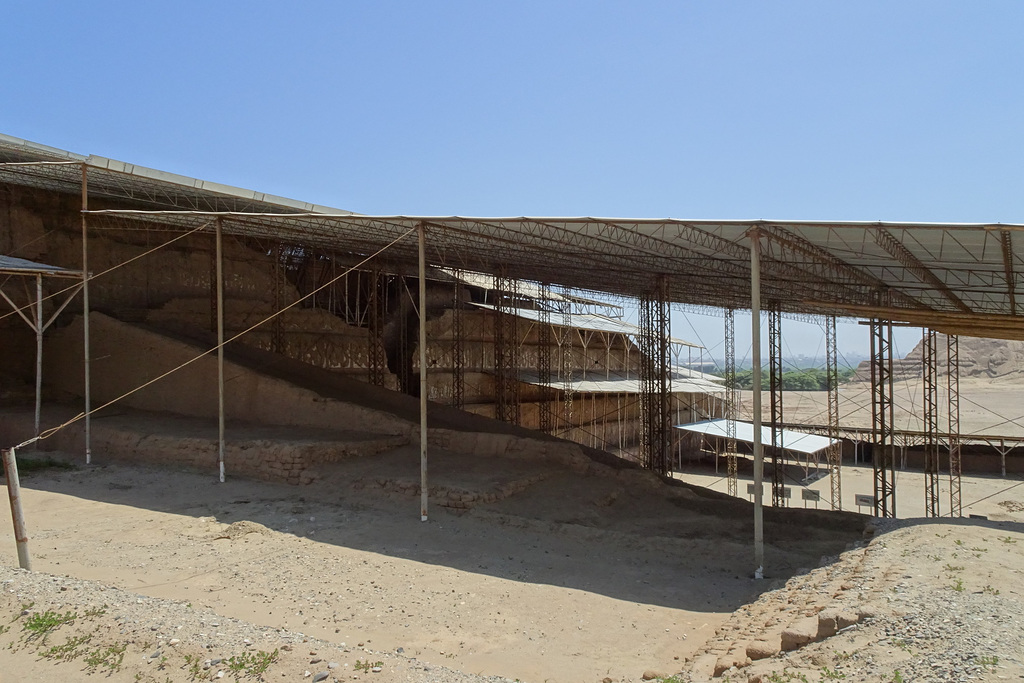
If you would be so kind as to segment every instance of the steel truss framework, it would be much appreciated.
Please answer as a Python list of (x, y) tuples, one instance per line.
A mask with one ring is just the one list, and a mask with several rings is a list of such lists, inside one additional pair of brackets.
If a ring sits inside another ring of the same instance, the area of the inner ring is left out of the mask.
[(386, 376), (388, 371), (383, 336), (384, 325), (386, 317), (387, 295), (387, 276), (376, 266), (370, 270), (370, 276), (368, 298), (368, 323), (369, 332), (367, 345), (368, 360), (367, 364), (369, 383), (379, 386), (384, 386)]
[(924, 448), (925, 498), (925, 516), (930, 517), (940, 517), (939, 490), (939, 416), (937, 366), (937, 334), (934, 330), (924, 329), (922, 343), (923, 411), (923, 430), (926, 434)]
[[(460, 254), (463, 268), (494, 274), (504, 264), (512, 277), (614, 295), (639, 297), (649, 284), (652, 271), (671, 275), (668, 297), (674, 303), (742, 308), (749, 307), (749, 234), (752, 227), (762, 236), (761, 291), (764, 300), (782, 302), (787, 313), (833, 314), (898, 321), (925, 326), (946, 333), (1024, 339), (1024, 324), (1015, 313), (1024, 245), (1011, 236), (1024, 225), (948, 224), (812, 221), (705, 221), (665, 219), (416, 217), (360, 215), (174, 175), (98, 157), (85, 157), (0, 135), (0, 182), (72, 195), (79, 194), (83, 167), (89, 174), (89, 197), (116, 210), (162, 212), (155, 220), (168, 228), (193, 226), (215, 213), (222, 214), (224, 235), (245, 235), (354, 253), (370, 253), (419, 224), (430, 229), (432, 249)], [(415, 264), (416, 246), (409, 241), (390, 250), (397, 261)]]
[(542, 283), (540, 289), (541, 301), (539, 311), (539, 320), (537, 330), (537, 370), (540, 383), (539, 390), (539, 407), (538, 424), (540, 431), (551, 435), (554, 430), (554, 419), (550, 384), (552, 380), (552, 357), (553, 335), (550, 311), (547, 302), (551, 300), (549, 284)]
[(671, 354), (670, 347), (670, 307), (666, 298), (667, 288), (667, 278), (659, 275), (653, 292), (640, 300), (638, 345), (640, 354), (641, 404), (641, 438), (640, 459), (644, 467), (665, 475), (670, 469), (670, 452), (669, 441), (671, 432), (670, 381)]
[(782, 359), (783, 353), (782, 346), (781, 311), (775, 306), (768, 308), (769, 365), (770, 419), (772, 446), (772, 505), (776, 507), (786, 507), (785, 488), (785, 472), (784, 439), (781, 425), (784, 421), (783, 414), (783, 391), (782, 378), (783, 374)]
[(729, 495), (738, 496), (737, 438), (736, 422), (738, 406), (737, 397), (735, 353), (735, 310), (729, 307), (726, 311), (725, 320), (725, 353), (726, 417), (726, 426), (727, 488)]
[(874, 511), (877, 517), (896, 517), (895, 482), (895, 443), (893, 429), (894, 408), (892, 399), (893, 389), (892, 323), (873, 318), (870, 322), (871, 352), (871, 362), (872, 425), (874, 440), (872, 455), (875, 506)]
[(827, 448), (827, 458), (830, 475), (831, 506), (833, 510), (842, 510), (841, 480), (842, 446), (840, 441), (839, 424), (839, 393), (837, 341), (835, 316), (826, 316), (825, 323), (826, 369), (827, 385), (827, 405), (828, 421), (827, 436), (836, 443)]
[(518, 318), (514, 313), (518, 300), (518, 281), (509, 277), (501, 276), (496, 278), (494, 336), (495, 415), (497, 419), (514, 424), (519, 424), (521, 420), (521, 411), (519, 385), (519, 357)]
[(573, 411), (574, 393), (572, 372), (573, 364), (573, 337), (575, 332), (572, 326), (572, 305), (568, 288), (563, 288), (561, 298), (558, 304), (560, 315), (560, 324), (556, 329), (557, 341), (560, 351), (560, 377), (562, 385), (562, 394), (563, 398), (562, 413), (563, 433), (570, 433), (574, 425)]
[(950, 516), (955, 517), (962, 517), (961, 487), (961, 444), (959, 412), (960, 399), (959, 384), (959, 351), (958, 337), (950, 334), (947, 338), (947, 360), (948, 430), (949, 473), (950, 479)]
[(452, 309), (451, 343), (452, 393), (452, 406), (463, 410), (465, 404), (465, 391), (464, 322), (463, 297), (465, 290), (457, 270)]

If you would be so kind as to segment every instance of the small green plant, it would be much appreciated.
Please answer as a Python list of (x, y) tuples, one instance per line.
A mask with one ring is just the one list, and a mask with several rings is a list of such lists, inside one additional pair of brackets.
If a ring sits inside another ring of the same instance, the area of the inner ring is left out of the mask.
[(370, 660), (362, 661), (357, 659), (354, 667), (356, 671), (363, 671), (367, 672), (371, 671), (375, 667), (383, 667), (383, 661), (373, 662), (368, 661)]
[(942, 559), (939, 555), (931, 554), (926, 556), (928, 559), (934, 562), (938, 562)]
[(829, 680), (838, 680), (843, 679), (847, 676), (845, 674), (837, 671), (826, 666), (823, 666), (821, 670), (822, 678)]
[(62, 625), (73, 622), (79, 615), (69, 611), (62, 614), (49, 610), (44, 612), (33, 614), (28, 617), (23, 625), (23, 630), (29, 631), (28, 640), (41, 639), (45, 642), (48, 635)]
[(958, 578), (955, 581), (951, 587), (954, 591), (958, 592), (962, 592), (965, 590), (963, 580)]
[(101, 608), (90, 608), (83, 613), (83, 616), (87, 618), (95, 618), (104, 615), (106, 612), (106, 604)]
[(904, 679), (899, 669), (895, 670), (891, 679), (890, 678), (891, 683), (904, 683)]
[(198, 655), (186, 654), (184, 656), (185, 665), (189, 676), (189, 680), (195, 680), (202, 675), (202, 671), (201, 667), (202, 661)]
[(904, 651), (910, 653), (911, 651), (909, 643), (905, 639), (899, 638), (893, 641), (895, 645)]
[(271, 664), (277, 660), (280, 651), (276, 649), (271, 652), (266, 652), (261, 650), (254, 653), (246, 652), (241, 655), (233, 656), (227, 659), (225, 663), (230, 670), (236, 673), (236, 677), (242, 673), (246, 676), (259, 677), (268, 670)]
[(965, 566), (959, 565), (952, 565), (948, 563), (944, 565), (945, 571), (950, 572), (954, 572), (963, 570)]
[(9, 631), (10, 627), (7, 625), (0, 625), (0, 635), (2, 635), (8, 631)]
[(998, 540), (1006, 544), (1013, 544), (1017, 543), (1017, 539), (1015, 539), (1009, 536), (1004, 536), (1006, 537), (999, 537)]
[(684, 683), (682, 679), (677, 675), (672, 675), (672, 676), (661, 678), (655, 679), (660, 683)]
[(964, 544), (962, 540), (961, 539), (957, 539), (954, 541), (957, 546), (963, 546)]
[(126, 645), (112, 645), (105, 648), (99, 648), (86, 656), (84, 660), (87, 666), (91, 671), (100, 668), (109, 669), (111, 672), (118, 671), (122, 665), (126, 649)]
[(975, 660), (979, 665), (987, 667), (995, 667), (999, 661), (999, 657), (992, 655), (994, 656), (979, 656), (975, 657)]
[(973, 547), (972, 546), (971, 551), (978, 553), (984, 552), (988, 552), (988, 548), (978, 547)]
[(84, 646), (91, 640), (91, 635), (86, 635), (70, 638), (67, 642), (62, 645), (52, 647), (40, 653), (41, 657), (49, 659), (55, 659), (63, 661), (72, 661), (85, 654)]
[(990, 585), (983, 586), (982, 592), (997, 596), (1000, 594), (1000, 590), (995, 588)]
[(785, 670), (781, 674), (774, 672), (767, 674), (764, 680), (770, 683), (789, 683), (793, 681), (800, 681), (803, 683), (808, 683), (808, 680), (804, 674)]

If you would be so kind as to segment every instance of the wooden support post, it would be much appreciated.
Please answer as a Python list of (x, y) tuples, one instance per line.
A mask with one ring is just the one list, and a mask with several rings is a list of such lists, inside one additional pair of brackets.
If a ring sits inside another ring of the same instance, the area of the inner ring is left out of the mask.
[(419, 286), (419, 352), (420, 374), (420, 449), (421, 471), (421, 521), (426, 522), (428, 518), (428, 472), (427, 468), (428, 446), (427, 399), (428, 382), (426, 346), (427, 342), (426, 327), (426, 291), (425, 268), (425, 227), (421, 222), (418, 227), (418, 264)]
[(216, 221), (216, 287), (217, 337), (218, 343), (217, 352), (218, 382), (218, 458), (219, 480), (222, 484), (225, 480), (225, 465), (224, 461), (225, 443), (225, 412), (224, 389), (224, 304), (222, 234), (222, 220), (219, 216)]
[(2, 450), (3, 466), (10, 500), (19, 564), (22, 569), (31, 570), (31, 563), (28, 548), (28, 537), (20, 500), (20, 482), (18, 474), (15, 448)]
[(82, 204), (81, 225), (82, 231), (83, 327), (84, 397), (84, 420), (86, 465), (91, 463), (91, 392), (90, 369), (90, 336), (89, 317), (90, 316), (88, 254), (87, 225), (88, 193), (87, 165), (83, 163), (81, 169), (82, 173), (81, 200)]

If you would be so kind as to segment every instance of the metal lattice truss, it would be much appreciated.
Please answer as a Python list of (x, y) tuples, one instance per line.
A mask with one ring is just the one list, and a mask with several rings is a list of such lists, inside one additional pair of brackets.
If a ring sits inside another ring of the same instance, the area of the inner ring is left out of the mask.
[[(1024, 229), (1018, 224), (938, 224), (820, 221), (730, 221), (602, 218), (366, 216), (171, 174), (98, 157), (86, 157), (0, 135), (0, 183), (79, 196), (84, 169), (88, 182), (89, 214), (116, 211), (152, 229), (193, 229), (219, 214), (224, 234), (246, 236), (358, 255), (373, 253), (422, 224), (429, 229), (429, 252), (459, 263), (461, 268), (637, 300), (655, 288), (660, 273), (668, 277), (666, 300), (677, 304), (745, 309), (750, 307), (749, 232), (761, 234), (761, 294), (787, 314), (825, 314), (882, 319), (927, 326), (944, 333), (1024, 340), (1024, 327), (1016, 310), (1024, 245), (1012, 235)], [(398, 266), (416, 263), (416, 240), (410, 238), (393, 245), (388, 256)]]
[(833, 510), (842, 510), (841, 479), (841, 462), (842, 456), (839, 429), (839, 400), (838, 357), (836, 327), (836, 316), (826, 316), (825, 323), (826, 367), (827, 385), (827, 406), (828, 420), (827, 435), (834, 443), (826, 450), (831, 482), (831, 506)]
[(669, 340), (670, 308), (665, 296), (668, 287), (667, 278), (659, 277), (655, 290), (640, 300), (639, 315), (640, 332), (637, 336), (637, 342), (641, 356), (640, 365), (641, 390), (640, 397), (642, 422), (640, 448), (641, 463), (647, 468), (666, 475), (670, 469), (669, 446), (671, 412), (670, 401), (671, 396), (670, 379), (671, 355)]
[(785, 489), (785, 463), (783, 430), (781, 426), (784, 422), (783, 411), (783, 386), (782, 377), (783, 373), (782, 360), (783, 353), (782, 346), (781, 312), (776, 308), (768, 308), (769, 354), (769, 376), (772, 452), (771, 450), (772, 470), (772, 505), (776, 507), (786, 506)]
[(925, 498), (925, 516), (936, 517), (940, 516), (939, 494), (939, 445), (938, 440), (939, 424), (938, 386), (937, 377), (937, 333), (933, 330), (923, 329), (922, 350), (923, 401), (923, 430), (926, 434), (924, 448)]
[(872, 458), (875, 503), (874, 510), (876, 517), (895, 517), (895, 450), (893, 388), (892, 327), (891, 322), (874, 319), (870, 321), (872, 417), (874, 438)]
[(725, 346), (725, 368), (726, 404), (725, 411), (727, 420), (726, 424), (727, 488), (729, 495), (738, 496), (737, 434), (736, 423), (738, 407), (736, 380), (735, 347), (735, 312), (733, 308), (726, 309), (724, 338)]
[(956, 517), (962, 517), (961, 485), (961, 441), (959, 425), (960, 410), (958, 337), (950, 335), (947, 339), (947, 356), (948, 364), (947, 381), (948, 403), (948, 437), (951, 516)]

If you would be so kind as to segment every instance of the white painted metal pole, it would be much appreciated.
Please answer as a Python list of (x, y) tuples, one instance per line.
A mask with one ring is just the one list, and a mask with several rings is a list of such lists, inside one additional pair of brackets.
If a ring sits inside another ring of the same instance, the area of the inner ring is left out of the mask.
[(761, 405), (762, 380), (761, 376), (760, 327), (761, 304), (760, 299), (760, 233), (755, 229), (750, 234), (751, 264), (751, 316), (752, 374), (753, 385), (752, 406), (754, 470), (754, 523), (755, 579), (762, 579), (764, 574), (764, 540), (763, 517), (763, 455)]
[(428, 518), (428, 444), (427, 399), (428, 380), (427, 375), (427, 359), (426, 346), (427, 342), (426, 327), (425, 233), (425, 228), (421, 222), (418, 227), (418, 264), (419, 286), (419, 343), (420, 385), (420, 453), (421, 475), (421, 521), (426, 522)]
[(83, 325), (84, 398), (85, 446), (86, 464), (91, 464), (91, 400), (90, 361), (89, 290), (87, 223), (88, 196), (87, 165), (82, 163), (82, 231)]
[(222, 219), (218, 217), (216, 221), (216, 271), (217, 329), (218, 351), (217, 357), (218, 373), (218, 457), (219, 479), (221, 483), (225, 483), (225, 465), (224, 461), (225, 447), (225, 411), (224, 388), (224, 340), (223, 265), (222, 242)]
[(28, 549), (28, 537), (20, 500), (20, 482), (17, 468), (15, 447), (2, 450), (3, 467), (8, 489), (15, 535), (19, 565), (22, 569), (31, 570), (31, 564)]
[(36, 274), (36, 319), (35, 323), (36, 339), (36, 370), (34, 435), (38, 436), (40, 432), (41, 410), (42, 370), (43, 342), (43, 333), (44, 329), (42, 307), (43, 296), (42, 291), (42, 274)]

